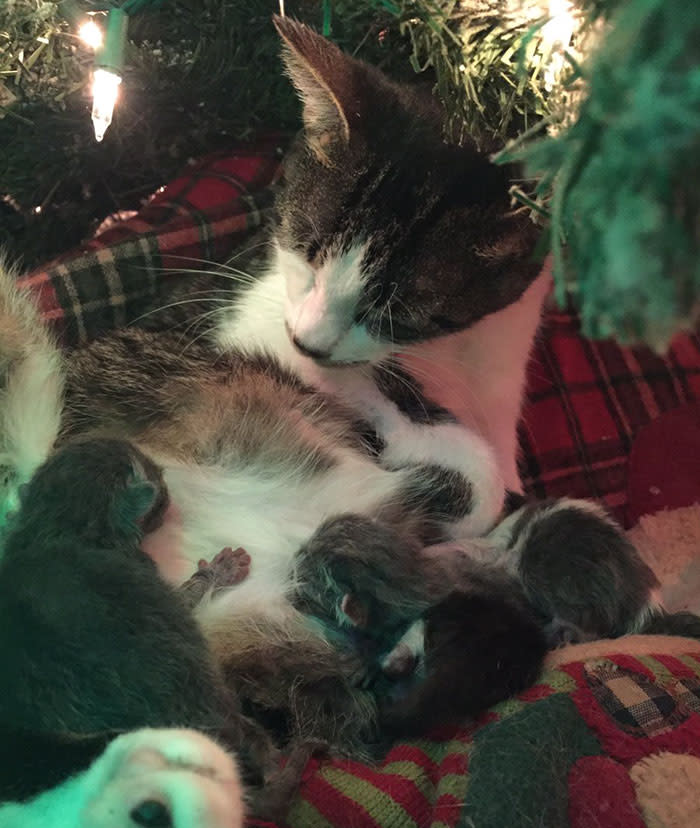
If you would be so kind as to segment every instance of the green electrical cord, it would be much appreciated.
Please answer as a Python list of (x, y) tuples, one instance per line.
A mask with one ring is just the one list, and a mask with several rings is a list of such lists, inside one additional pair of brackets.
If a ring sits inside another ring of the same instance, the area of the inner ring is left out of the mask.
[(329, 37), (331, 32), (332, 22), (332, 4), (331, 0), (323, 0), (323, 13), (322, 32), (325, 37)]
[(120, 8), (129, 15), (145, 11), (158, 9), (163, 6), (167, 0), (127, 0)]

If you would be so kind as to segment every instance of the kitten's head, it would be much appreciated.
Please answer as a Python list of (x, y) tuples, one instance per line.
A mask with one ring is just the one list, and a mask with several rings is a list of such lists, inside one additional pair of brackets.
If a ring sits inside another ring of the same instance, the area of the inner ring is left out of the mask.
[(449, 146), (442, 138), (442, 113), (429, 94), (393, 82), (376, 69), (347, 56), (327, 40), (293, 20), (276, 18), (275, 23), (284, 43), (284, 64), (303, 101), (304, 134), (288, 158), (285, 187), (278, 201), (279, 222), (276, 233), (276, 255), (287, 282), (286, 324), (292, 341), (302, 351), (324, 362), (336, 363), (377, 360), (398, 347), (462, 329), (515, 301), (540, 271), (532, 255), (537, 233), (526, 214), (511, 212), (507, 172), (490, 163), (472, 147)]

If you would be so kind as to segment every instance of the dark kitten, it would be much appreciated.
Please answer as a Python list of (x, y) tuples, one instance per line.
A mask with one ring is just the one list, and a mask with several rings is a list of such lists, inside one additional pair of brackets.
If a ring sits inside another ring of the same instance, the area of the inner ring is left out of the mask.
[[(99, 440), (74, 443), (54, 455), (40, 468), (23, 492), (19, 511), (9, 523), (0, 564), (0, 598), (4, 623), (0, 632), (5, 663), (14, 665), (2, 675), (2, 697), (12, 703), (0, 711), (2, 722), (48, 731), (59, 729), (81, 733), (154, 724), (167, 725), (193, 719), (210, 725), (217, 707), (217, 673), (207, 656), (206, 644), (180, 597), (158, 577), (155, 564), (139, 549), (144, 527), (155, 526), (166, 502), (159, 472), (152, 462), (126, 442)], [(139, 693), (131, 685), (138, 675)], [(80, 689), (73, 685), (80, 676)]]
[[(299, 756), (280, 775), (276, 768), (276, 753), (264, 732), (240, 714), (236, 699), (226, 688), (190, 609), (206, 594), (232, 586), (245, 578), (250, 561), (243, 550), (224, 549), (177, 591), (162, 581), (153, 562), (139, 548), (144, 532), (156, 528), (169, 502), (159, 469), (136, 448), (122, 441), (102, 439), (72, 443), (50, 457), (23, 490), (18, 512), (9, 518), (0, 561), (0, 651), (3, 657), (0, 691), (0, 801), (24, 801), (88, 768), (120, 733), (141, 728), (193, 727), (222, 740), (237, 755), (244, 778), (261, 790), (252, 792), (255, 811), (268, 814), (283, 810), (298, 782)], [(132, 819), (140, 825), (171, 824), (150, 819), (170, 819), (163, 801), (136, 803)], [(308, 759), (311, 747), (301, 746), (296, 753)]]
[(420, 668), (417, 679), (400, 684), (389, 695), (381, 710), (382, 722), (386, 732), (394, 734), (423, 734), (443, 724), (461, 724), (492, 706), (519, 693), (534, 683), (540, 673), (548, 647), (543, 629), (515, 582), (499, 590), (492, 583), (486, 590), (455, 591), (425, 614), (425, 646), (424, 665)]

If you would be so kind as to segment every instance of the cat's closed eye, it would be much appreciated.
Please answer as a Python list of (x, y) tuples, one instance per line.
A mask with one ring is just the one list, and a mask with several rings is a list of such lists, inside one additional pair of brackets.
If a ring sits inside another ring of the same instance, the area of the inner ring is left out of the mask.
[(312, 238), (306, 246), (305, 255), (307, 262), (315, 268), (322, 264), (323, 258), (323, 254), (321, 242), (318, 238)]

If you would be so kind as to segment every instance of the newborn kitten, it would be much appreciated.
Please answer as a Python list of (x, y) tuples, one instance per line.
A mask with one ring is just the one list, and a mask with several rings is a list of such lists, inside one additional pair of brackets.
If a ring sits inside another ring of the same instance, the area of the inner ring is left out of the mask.
[[(243, 550), (224, 549), (177, 591), (162, 581), (153, 562), (139, 549), (143, 535), (157, 527), (169, 503), (160, 470), (136, 448), (119, 440), (77, 441), (51, 455), (22, 490), (18, 511), (9, 517), (4, 533), (0, 561), (0, 649), (4, 665), (0, 679), (0, 801), (28, 801), (48, 788), (65, 782), (80, 770), (90, 778), (89, 767), (122, 732), (144, 728), (194, 728), (221, 739), (236, 755), (242, 778), (260, 785), (271, 766), (271, 744), (258, 728), (241, 716), (236, 699), (225, 686), (190, 609), (206, 595), (244, 580), (250, 561)], [(155, 781), (147, 793), (131, 803), (131, 819), (138, 825), (167, 824), (146, 820), (174, 818), (180, 805)], [(217, 764), (227, 763), (227, 824), (243, 811), (244, 798), (235, 764), (212, 743), (207, 750)], [(139, 750), (158, 749), (171, 730), (140, 731)], [(64, 813), (65, 824), (78, 825), (79, 814)], [(31, 806), (27, 806), (21, 825), (30, 825)], [(85, 792), (98, 802), (102, 793), (99, 789)], [(0, 823), (5, 825), (3, 809), (0, 805)], [(177, 737), (189, 744), (190, 736)]]

